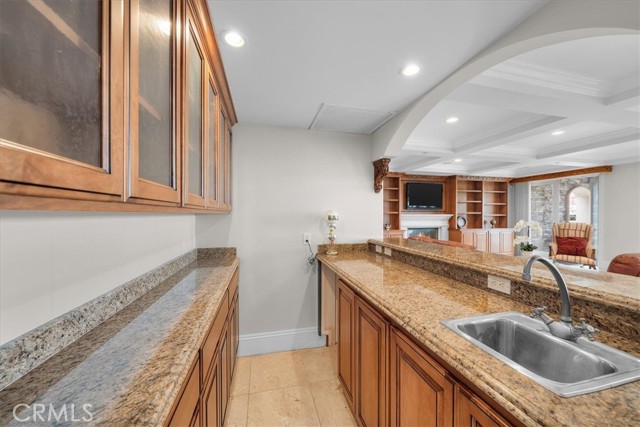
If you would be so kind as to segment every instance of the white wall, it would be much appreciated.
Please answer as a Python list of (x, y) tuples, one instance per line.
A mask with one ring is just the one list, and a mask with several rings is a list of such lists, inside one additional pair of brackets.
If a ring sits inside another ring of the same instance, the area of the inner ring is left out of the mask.
[(382, 195), (373, 191), (373, 167), (371, 161), (371, 141), (369, 137), (345, 134), (243, 124), (238, 124), (234, 129), (233, 154), (233, 212), (231, 216), (198, 216), (196, 220), (197, 247), (236, 246), (241, 260), (240, 299), (240, 330), (242, 335), (317, 327), (317, 273), (306, 264), (309, 249), (303, 245), (303, 232), (311, 232), (314, 251), (328, 231), (322, 220), (323, 213), (332, 208), (341, 215), (337, 230), (337, 242), (365, 242), (368, 238), (382, 237)]
[(186, 252), (195, 248), (195, 215), (183, 214), (145, 214), (0, 211), (0, 343), (4, 343)]
[(600, 175), (601, 188), (600, 195), (600, 220), (601, 226), (598, 250), (599, 254), (599, 267), (606, 270), (611, 260), (617, 255), (623, 253), (640, 253), (640, 163), (613, 166), (613, 173)]

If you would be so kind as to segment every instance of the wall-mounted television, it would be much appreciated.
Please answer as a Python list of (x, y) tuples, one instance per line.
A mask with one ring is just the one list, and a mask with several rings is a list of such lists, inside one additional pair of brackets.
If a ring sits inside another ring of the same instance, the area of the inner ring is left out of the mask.
[(414, 182), (408, 182), (406, 185), (406, 209), (411, 210), (440, 211), (443, 210), (444, 204), (444, 183)]

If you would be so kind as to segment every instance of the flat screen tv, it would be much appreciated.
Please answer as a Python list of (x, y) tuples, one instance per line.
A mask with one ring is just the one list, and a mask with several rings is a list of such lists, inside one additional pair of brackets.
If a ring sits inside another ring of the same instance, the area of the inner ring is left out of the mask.
[(406, 183), (406, 190), (407, 210), (443, 211), (443, 197), (444, 183), (439, 183), (413, 182)]

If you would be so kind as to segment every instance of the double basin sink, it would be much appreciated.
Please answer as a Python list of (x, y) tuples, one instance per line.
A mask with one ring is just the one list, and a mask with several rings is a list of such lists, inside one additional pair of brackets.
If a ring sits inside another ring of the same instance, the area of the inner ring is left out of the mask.
[(563, 397), (575, 396), (613, 387), (640, 379), (640, 359), (600, 343), (581, 337), (574, 342), (558, 338), (550, 334), (544, 322), (516, 312), (506, 312), (446, 321), (443, 324), (472, 343), (538, 383), (549, 390)]

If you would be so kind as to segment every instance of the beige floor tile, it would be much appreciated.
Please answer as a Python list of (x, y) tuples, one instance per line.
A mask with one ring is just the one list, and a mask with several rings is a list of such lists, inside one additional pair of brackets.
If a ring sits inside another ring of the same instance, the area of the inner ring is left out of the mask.
[(307, 384), (300, 356), (295, 352), (284, 352), (252, 357), (251, 363), (249, 392), (253, 393)]
[(232, 396), (228, 403), (224, 426), (227, 427), (247, 427), (248, 401), (249, 395), (247, 394), (236, 396)]
[(236, 396), (250, 393), (249, 391), (251, 363), (252, 357), (242, 357), (237, 359), (236, 364), (234, 370), (235, 370), (232, 382), (231, 391), (231, 396)]
[(345, 426), (356, 426), (356, 423), (352, 415), (349, 407), (343, 396), (338, 380), (333, 380), (316, 383), (310, 385), (318, 415), (322, 426), (342, 427)]
[(261, 392), (249, 395), (248, 416), (247, 426), (267, 426), (282, 427), (289, 426), (293, 427), (304, 426), (319, 426), (320, 424), (314, 403), (314, 399), (309, 386), (296, 386)]
[(309, 383), (313, 383), (332, 380), (336, 378), (336, 371), (334, 368), (332, 354), (336, 352), (333, 347), (323, 347), (321, 348), (297, 351), (301, 359), (306, 378)]

